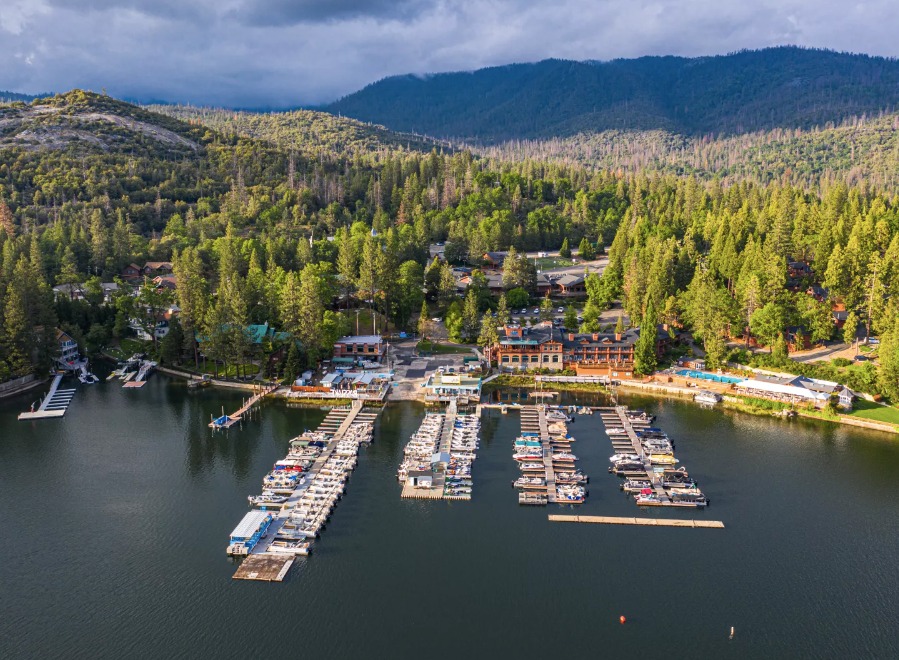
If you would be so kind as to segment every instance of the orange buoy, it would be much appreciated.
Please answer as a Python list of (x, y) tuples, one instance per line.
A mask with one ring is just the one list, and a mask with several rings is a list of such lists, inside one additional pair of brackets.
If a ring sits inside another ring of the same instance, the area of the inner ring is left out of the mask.
[(619, 618), (620, 623), (623, 624), (626, 622), (626, 617), (622, 615)]

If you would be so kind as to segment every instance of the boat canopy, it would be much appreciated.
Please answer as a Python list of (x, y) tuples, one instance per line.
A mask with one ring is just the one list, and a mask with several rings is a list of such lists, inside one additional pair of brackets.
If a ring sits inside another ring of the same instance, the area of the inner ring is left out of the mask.
[(268, 512), (255, 510), (247, 513), (244, 517), (232, 532), (231, 535), (232, 540), (248, 539), (258, 532), (262, 525), (271, 519), (271, 514)]

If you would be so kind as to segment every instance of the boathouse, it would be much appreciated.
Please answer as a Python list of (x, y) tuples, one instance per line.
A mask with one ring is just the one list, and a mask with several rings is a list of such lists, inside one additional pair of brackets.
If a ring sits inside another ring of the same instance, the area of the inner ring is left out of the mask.
[(407, 480), (413, 488), (423, 488), (428, 489), (432, 488), (434, 475), (431, 471), (408, 471)]
[[(229, 554), (248, 554), (263, 536), (274, 518), (270, 512), (255, 510), (247, 513), (230, 535)], [(233, 546), (242, 546), (246, 548), (246, 552), (232, 552)]]

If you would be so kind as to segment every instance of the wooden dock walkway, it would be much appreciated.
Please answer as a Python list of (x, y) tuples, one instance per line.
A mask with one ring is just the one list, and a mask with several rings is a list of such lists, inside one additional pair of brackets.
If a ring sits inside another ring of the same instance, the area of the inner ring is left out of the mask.
[(331, 430), (319, 426), (317, 430), (331, 435), (323, 452), (313, 463), (307, 472), (304, 484), (294, 490), (280, 508), (265, 535), (253, 548), (249, 555), (243, 560), (233, 578), (238, 579), (269, 581), (282, 581), (295, 559), (291, 555), (269, 552), (272, 542), (309, 486), (335, 451), (339, 443), (353, 424), (373, 422), (378, 412), (364, 412), (363, 408), (364, 400), (355, 400), (349, 408), (335, 409), (329, 412), (325, 419), (330, 420), (328, 425)]
[(283, 581), (294, 561), (293, 556), (268, 553), (270, 554), (253, 554), (244, 558), (234, 575), (232, 579), (278, 582)]
[(244, 402), (243, 406), (233, 413), (227, 416), (226, 421), (221, 418), (212, 420), (208, 425), (212, 429), (229, 428), (243, 419), (244, 416), (260, 401), (266, 396), (278, 389), (279, 385), (275, 384), (261, 389)]
[[(631, 452), (640, 457), (645, 469), (646, 477), (650, 482), (661, 506), (667, 506), (671, 504), (670, 498), (663, 486), (660, 477), (654, 470), (649, 457), (644, 450), (641, 442), (635, 431), (635, 427), (648, 427), (650, 423), (634, 421), (628, 418), (625, 406), (617, 406), (610, 412), (602, 411), (601, 416), (604, 424), (608, 429), (611, 423), (624, 429), (627, 440), (627, 451)], [(620, 434), (610, 434), (613, 446), (617, 453), (621, 448), (621, 442), (616, 444), (615, 436)]]
[(679, 527), (708, 528), (724, 529), (725, 525), (722, 521), (701, 520), (665, 519), (629, 517), (592, 516), (578, 515), (563, 515), (549, 514), (549, 521), (556, 522), (567, 522), (624, 525)]
[(59, 385), (64, 375), (65, 374), (59, 373), (54, 378), (50, 390), (42, 401), (37, 410), (20, 413), (18, 417), (19, 420), (42, 419), (63, 417), (75, 393), (75, 389), (59, 389)]

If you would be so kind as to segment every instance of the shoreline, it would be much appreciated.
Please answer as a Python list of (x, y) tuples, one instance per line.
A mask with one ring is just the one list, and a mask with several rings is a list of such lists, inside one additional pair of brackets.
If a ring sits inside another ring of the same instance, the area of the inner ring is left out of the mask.
[[(835, 417), (791, 407), (780, 402), (758, 399), (761, 405), (754, 404), (755, 399), (725, 392), (721, 407), (727, 409), (754, 415), (784, 418), (785, 411), (793, 411), (797, 417), (873, 430), (895, 435), (899, 434), (899, 427), (887, 423), (839, 414)], [(693, 401), (694, 389), (650, 381), (645, 382), (622, 380), (615, 390), (654, 396), (673, 397)], [(497, 378), (483, 385), (482, 391), (487, 392), (509, 388), (527, 388), (535, 385), (534, 375), (518, 374), (500, 374)], [(560, 382), (544, 383), (548, 390), (590, 394), (601, 393), (611, 395), (614, 391), (608, 386), (596, 383)], [(293, 406), (318, 408), (346, 406), (351, 403), (351, 399), (319, 399), (293, 398), (276, 392), (271, 396)], [(212, 386), (251, 391), (258, 387), (258, 383), (237, 383), (212, 379)], [(161, 366), (156, 369), (162, 373), (187, 380), (196, 379), (195, 374)]]
[[(755, 415), (784, 418), (784, 411), (793, 411), (797, 417), (873, 430), (895, 435), (899, 434), (899, 427), (883, 422), (839, 414), (833, 417), (795, 408), (781, 402), (757, 399), (767, 407), (752, 404), (755, 399), (732, 393), (725, 393), (722, 403), (723, 408)], [(670, 396), (693, 401), (694, 389), (660, 383), (654, 381), (644, 382), (622, 380), (615, 390), (644, 394), (652, 396)], [(535, 386), (534, 376), (521, 374), (501, 374), (498, 378), (485, 385), (483, 389), (489, 391), (510, 388)], [(544, 384), (555, 390), (572, 392), (613, 394), (611, 387), (593, 383), (569, 383), (553, 382)]]

